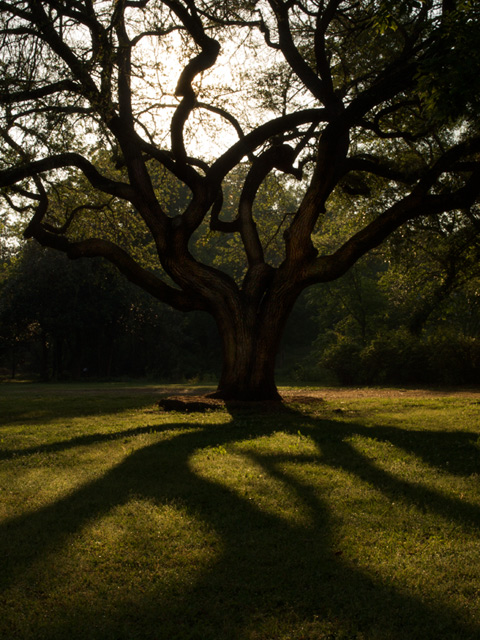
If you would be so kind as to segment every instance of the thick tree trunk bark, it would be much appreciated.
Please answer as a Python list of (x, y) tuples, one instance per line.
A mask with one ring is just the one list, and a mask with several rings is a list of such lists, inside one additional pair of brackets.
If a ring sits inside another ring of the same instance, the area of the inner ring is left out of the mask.
[(222, 340), (223, 354), (223, 362), (222, 371), (217, 391), (214, 395), (225, 400), (264, 401), (281, 401), (275, 382), (275, 362), (288, 312), (287, 305), (274, 307), (270, 305), (270, 312), (259, 314), (256, 309), (245, 306), (234, 315), (230, 314), (217, 317), (217, 323)]
[(237, 349), (235, 357), (224, 356), (222, 371), (217, 391), (214, 396), (227, 400), (262, 401), (280, 401), (280, 396), (276, 387), (274, 375), (276, 351), (266, 345), (262, 345), (253, 340)]
[[(223, 362), (221, 375), (215, 397), (227, 400), (258, 401), (281, 401), (275, 382), (275, 362), (286, 320), (301, 290), (297, 270), (275, 270), (263, 263), (250, 266), (240, 287), (231, 278), (198, 263), (192, 259), (185, 246), (184, 240), (180, 234), (170, 246), (171, 251), (177, 246), (178, 254), (173, 253), (163, 265), (175, 282), (186, 291), (193, 291), (203, 303), (202, 308), (213, 314), (222, 343)], [(178, 261), (178, 255), (183, 255), (183, 260)]]

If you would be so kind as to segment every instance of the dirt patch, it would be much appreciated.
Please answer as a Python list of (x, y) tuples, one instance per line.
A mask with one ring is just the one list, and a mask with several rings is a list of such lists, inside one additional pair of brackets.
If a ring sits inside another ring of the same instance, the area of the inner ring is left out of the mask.
[(226, 401), (206, 395), (193, 394), (186, 389), (181, 395), (174, 395), (163, 398), (158, 402), (159, 409), (163, 411), (175, 411), (185, 413), (203, 412), (219, 410), (227, 410), (259, 412), (288, 410), (290, 405), (318, 405), (324, 402), (335, 400), (352, 400), (362, 398), (428, 398), (449, 397), (470, 398), (480, 401), (480, 390), (437, 390), (415, 389), (339, 388), (337, 389), (329, 389), (281, 390), (282, 402), (258, 402)]
[[(180, 396), (170, 396), (163, 398), (157, 403), (160, 410), (165, 411), (173, 411), (185, 413), (191, 413), (198, 412), (203, 413), (208, 411), (225, 410), (244, 413), (247, 412), (257, 413), (262, 412), (279, 412), (287, 409), (289, 403), (274, 401), (227, 401), (220, 399), (207, 396), (189, 395), (182, 395)], [(318, 403), (323, 401), (319, 398), (305, 398), (305, 402), (312, 401)]]
[(480, 389), (421, 389), (383, 388), (375, 388), (361, 387), (359, 388), (331, 388), (309, 389), (302, 390), (298, 389), (290, 391), (286, 390), (282, 392), (282, 397), (288, 402), (298, 402), (290, 398), (300, 397), (319, 398), (325, 400), (371, 398), (427, 398), (452, 397), (480, 399)]

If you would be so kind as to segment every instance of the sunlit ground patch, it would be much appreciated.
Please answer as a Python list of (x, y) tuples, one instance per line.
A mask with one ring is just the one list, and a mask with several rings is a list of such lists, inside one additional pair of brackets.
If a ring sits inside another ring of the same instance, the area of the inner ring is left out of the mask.
[[(221, 541), (210, 528), (180, 507), (173, 504), (158, 504), (152, 500), (132, 496), (126, 503), (97, 518), (67, 540), (63, 548), (39, 559), (6, 593), (2, 608), (4, 629), (7, 624), (15, 637), (63, 637), (68, 637), (68, 629), (79, 625), (97, 637), (102, 634), (101, 629), (109, 636), (107, 619), (115, 620), (122, 619), (127, 625), (140, 618), (147, 602), (156, 602), (159, 609), (163, 609), (190, 589), (210, 564), (220, 556), (222, 551)], [(18, 606), (30, 594), (30, 602), (28, 609)]]
[(249, 502), (259, 510), (272, 515), (296, 526), (309, 526), (311, 519), (309, 507), (301, 498), (290, 483), (284, 479), (284, 467), (286, 463), (295, 464), (295, 460), (316, 459), (320, 453), (312, 441), (300, 435), (278, 432), (269, 436), (237, 442), (226, 446), (220, 445), (206, 448), (198, 451), (190, 458), (189, 464), (192, 471), (200, 476), (235, 492), (238, 497)]

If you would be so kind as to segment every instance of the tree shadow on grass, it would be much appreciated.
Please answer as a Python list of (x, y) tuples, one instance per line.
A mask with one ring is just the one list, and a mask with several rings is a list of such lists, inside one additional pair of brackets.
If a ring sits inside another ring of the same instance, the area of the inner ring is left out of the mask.
[(12, 389), (10, 384), (3, 386), (0, 382), (0, 430), (13, 424), (36, 425), (40, 419), (42, 423), (98, 415), (100, 406), (102, 414), (114, 414), (148, 407), (163, 397), (174, 393), (186, 395), (206, 393), (213, 390), (213, 386), (171, 385), (155, 385), (143, 387), (110, 385), (106, 383), (92, 383), (79, 384), (71, 383), (58, 384), (54, 383), (28, 383)]
[[(300, 413), (263, 416), (257, 419), (232, 410), (232, 422), (200, 429), (198, 422), (165, 425), (158, 429), (179, 430), (168, 438), (138, 450), (101, 477), (47, 507), (6, 523), (0, 529), (0, 542), (5, 554), (0, 577), (0, 589), (7, 594), (41, 564), (44, 572), (55, 573), (58, 554), (84, 528), (136, 496), (159, 505), (174, 504), (215, 534), (219, 542), (211, 560), (173, 590), (154, 580), (130, 592), (128, 586), (117, 587), (110, 577), (106, 593), (80, 594), (77, 599), (51, 606), (41, 624), (10, 629), (10, 637), (26, 638), (155, 639), (159, 640), (303, 638), (412, 640), (446, 638), (465, 640), (480, 637), (480, 627), (475, 628), (459, 618), (458, 611), (410, 594), (380, 576), (373, 576), (341, 554), (334, 533), (336, 523), (327, 498), (320, 497), (317, 488), (286, 474), (280, 462), (319, 464), (354, 475), (390, 498), (401, 499), (419, 510), (439, 515), (459, 524), (480, 529), (480, 508), (394, 476), (352, 446), (348, 439), (358, 435), (377, 438), (407, 450), (421, 459), (431, 459), (428, 452), (435, 448), (443, 450), (445, 443), (442, 432), (415, 432), (411, 440), (406, 431), (389, 427), (365, 428), (361, 423), (309, 418)], [(280, 451), (278, 455), (251, 450), (247, 457), (269, 477), (281, 483), (309, 513), (308, 522), (293, 522), (271, 512), (216, 478), (197, 474), (191, 462), (194, 454), (208, 447), (223, 450), (242, 440), (268, 436), (276, 430), (295, 436), (305, 427), (319, 450), (311, 454)], [(31, 584), (33, 600), (42, 601), (42, 583)], [(459, 450), (465, 450), (466, 440), (459, 433)], [(178, 573), (194, 568), (179, 564)]]
[(151, 406), (157, 396), (153, 393), (149, 396), (139, 396), (120, 398), (113, 396), (109, 398), (100, 392), (96, 395), (90, 395), (86, 397), (72, 397), (67, 404), (63, 396), (53, 396), (42, 397), (38, 393), (25, 404), (20, 396), (13, 404), (12, 398), (8, 398), (8, 404), (2, 403), (0, 414), (0, 433), (3, 428), (8, 428), (12, 425), (29, 425), (33, 427), (40, 421), (45, 424), (62, 420), (68, 421), (80, 417), (99, 416), (99, 407), (103, 408), (101, 414), (115, 415)]
[(79, 436), (60, 441), (31, 447), (14, 449), (0, 449), (0, 461), (7, 460), (25, 458), (32, 455), (45, 454), (68, 451), (79, 447), (83, 447), (135, 437), (144, 434), (150, 434), (165, 430), (164, 426), (154, 425), (148, 425), (143, 427), (136, 427), (108, 433), (95, 433)]

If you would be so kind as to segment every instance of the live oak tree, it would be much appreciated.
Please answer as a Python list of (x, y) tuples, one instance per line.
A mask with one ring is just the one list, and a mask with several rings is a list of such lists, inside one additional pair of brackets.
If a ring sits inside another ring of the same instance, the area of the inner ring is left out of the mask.
[[(0, 134), (2, 149), (0, 179), (7, 210), (30, 216), (24, 234), (73, 258), (102, 256), (113, 263), (125, 276), (163, 302), (183, 311), (202, 310), (213, 315), (223, 343), (223, 366), (217, 394), (221, 397), (239, 399), (277, 399), (273, 368), (283, 329), (297, 297), (308, 286), (336, 279), (401, 226), (425, 216), (475, 215), (480, 195), (480, 139), (477, 114), (480, 10), (475, 2), (422, 0), (57, 0), (0, 0), (1, 24)], [(198, 251), (199, 234), (222, 234), (242, 244), (244, 267), (225, 271)], [(346, 229), (333, 249), (318, 241), (325, 223)], [(343, 226), (344, 207), (335, 207), (340, 192), (351, 197), (350, 223)], [(147, 260), (125, 229), (135, 229), (134, 236), (151, 242)], [(273, 239), (281, 242), (283, 257), (272, 259), (268, 249)], [(270, 185), (270, 206), (258, 206), (266, 184)], [(274, 201), (271, 184), (293, 197)]]

